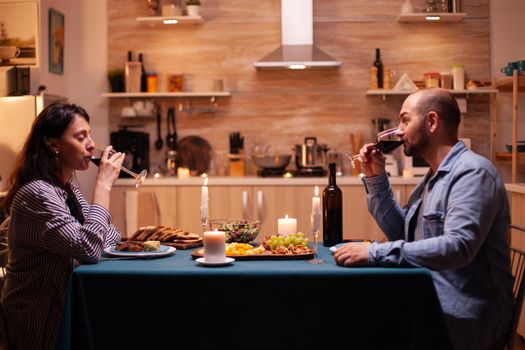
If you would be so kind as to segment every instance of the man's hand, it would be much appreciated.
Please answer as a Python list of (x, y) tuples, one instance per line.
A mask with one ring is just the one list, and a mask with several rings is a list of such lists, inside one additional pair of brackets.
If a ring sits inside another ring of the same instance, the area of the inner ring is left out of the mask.
[(361, 243), (349, 243), (334, 251), (334, 258), (337, 264), (343, 266), (364, 266), (368, 265), (368, 245)]
[(363, 172), (366, 177), (371, 177), (380, 175), (386, 172), (385, 168), (386, 160), (385, 156), (381, 152), (377, 150), (374, 144), (370, 143), (363, 146), (360, 151), (359, 155), (358, 160), (361, 164), (361, 168)]

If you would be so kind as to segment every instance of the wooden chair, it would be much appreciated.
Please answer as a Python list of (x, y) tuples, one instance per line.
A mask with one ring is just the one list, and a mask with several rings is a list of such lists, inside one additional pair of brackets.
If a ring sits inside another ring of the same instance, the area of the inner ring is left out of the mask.
[[(514, 343), (516, 339), (517, 333), (516, 333), (519, 322), (525, 294), (525, 280), (524, 276), (525, 268), (525, 252), (517, 248), (511, 247), (511, 267), (515, 280), (513, 288), (513, 293), (516, 300), (516, 303), (512, 319), (510, 333), (506, 345), (506, 350), (514, 350)], [(511, 224), (511, 228), (525, 233), (525, 228), (517, 225)]]

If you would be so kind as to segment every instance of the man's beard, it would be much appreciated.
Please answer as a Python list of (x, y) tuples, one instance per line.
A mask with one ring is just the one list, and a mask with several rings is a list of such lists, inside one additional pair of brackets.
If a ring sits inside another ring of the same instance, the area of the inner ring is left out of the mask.
[(413, 156), (422, 157), (423, 154), (427, 148), (429, 144), (429, 139), (427, 135), (426, 134), (425, 130), (421, 130), (421, 137), (415, 143), (411, 144), (404, 143), (403, 151), (406, 156)]

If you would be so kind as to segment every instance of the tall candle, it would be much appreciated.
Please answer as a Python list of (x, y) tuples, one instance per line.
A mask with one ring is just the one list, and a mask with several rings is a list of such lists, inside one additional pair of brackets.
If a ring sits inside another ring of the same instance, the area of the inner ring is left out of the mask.
[(278, 233), (284, 235), (292, 234), (293, 233), (297, 233), (297, 219), (295, 218), (289, 218), (287, 214), (286, 214), (285, 218), (279, 218), (278, 221)]
[(319, 189), (317, 185), (315, 188), (314, 195), (312, 198), (312, 209), (311, 218), (312, 232), (313, 234), (317, 233), (320, 229), (320, 225), (321, 209), (320, 204)]
[(209, 214), (208, 204), (209, 200), (208, 193), (208, 189), (207, 185), (208, 183), (208, 179), (206, 176), (204, 183), (204, 184), (201, 189), (201, 204), (200, 208), (201, 218), (201, 223), (203, 219), (207, 219)]
[(214, 231), (208, 231), (204, 232), (203, 238), (204, 248), (204, 261), (208, 263), (218, 263), (226, 261), (225, 244), (225, 232), (216, 230)]

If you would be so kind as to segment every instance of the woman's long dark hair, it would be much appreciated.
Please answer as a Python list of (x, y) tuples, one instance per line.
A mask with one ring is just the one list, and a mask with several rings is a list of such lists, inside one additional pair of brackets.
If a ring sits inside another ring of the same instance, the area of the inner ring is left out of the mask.
[(26, 183), (33, 180), (42, 180), (61, 187), (63, 186), (60, 176), (60, 166), (58, 158), (48, 142), (52, 138), (59, 139), (77, 115), (83, 118), (89, 122), (89, 116), (83, 108), (74, 104), (60, 103), (54, 103), (45, 108), (37, 117), (33, 123), (31, 130), (20, 153), (18, 154), (14, 170), (8, 180), (7, 189), (4, 205), (5, 210), (9, 213), (12, 202), (18, 190)]

